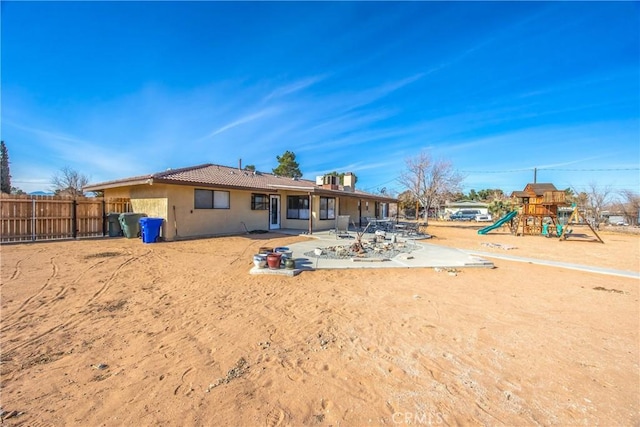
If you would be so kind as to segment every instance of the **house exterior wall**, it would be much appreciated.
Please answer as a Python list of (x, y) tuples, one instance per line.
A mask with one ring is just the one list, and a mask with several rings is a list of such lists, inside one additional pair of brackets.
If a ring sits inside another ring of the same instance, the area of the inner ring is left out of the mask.
[(152, 185), (141, 185), (105, 190), (105, 197), (130, 197), (133, 212), (146, 214), (150, 217), (164, 218), (161, 234), (167, 241), (182, 238), (230, 234), (240, 234), (246, 231), (242, 223), (250, 230), (262, 229), (267, 231), (269, 224), (268, 210), (251, 210), (251, 199), (252, 191), (229, 190), (221, 189), (216, 191), (229, 191), (229, 209), (195, 209), (195, 189), (212, 189), (203, 187), (156, 184)]
[[(291, 219), (287, 218), (287, 196), (299, 196), (308, 197), (308, 193), (294, 192), (285, 192), (287, 191), (281, 193), (282, 219), (282, 228), (301, 230), (308, 230), (309, 226), (309, 219)], [(335, 228), (335, 219), (320, 220), (320, 196), (316, 195), (312, 195), (311, 200), (311, 209), (312, 231), (320, 231)], [(337, 216), (340, 211), (340, 200), (336, 197), (335, 215)]]
[(251, 210), (251, 196), (253, 192), (247, 191), (220, 189), (212, 189), (216, 191), (229, 191), (229, 209), (195, 209), (195, 189), (213, 190), (209, 188), (190, 186), (179, 186), (171, 185), (168, 210), (170, 219), (168, 228), (175, 228), (167, 231), (167, 238), (171, 240), (176, 237), (183, 238), (235, 234), (242, 234), (249, 230), (268, 230), (269, 224), (268, 210)]
[(340, 204), (339, 215), (350, 215), (350, 220), (358, 226), (359, 224), (359, 212), (358, 203), (359, 199), (353, 198), (340, 198)]
[[(235, 234), (243, 234), (248, 230), (269, 230), (269, 210), (254, 210), (251, 206), (252, 194), (280, 195), (280, 218), (281, 228), (309, 230), (309, 219), (287, 219), (287, 196), (298, 196), (309, 197), (307, 192), (284, 190), (258, 191), (165, 184), (154, 183), (108, 189), (104, 189), (105, 197), (122, 197), (130, 199), (133, 212), (146, 214), (150, 217), (164, 218), (161, 235), (165, 240)], [(229, 192), (229, 209), (195, 209), (195, 189), (197, 189)], [(352, 221), (358, 226), (359, 217), (358, 198), (336, 197), (335, 215), (350, 215)], [(320, 231), (335, 228), (337, 219), (320, 220), (320, 195), (312, 195), (311, 215), (312, 231)], [(376, 203), (372, 200), (362, 202), (362, 216), (375, 216)], [(369, 211), (365, 210), (368, 203)]]

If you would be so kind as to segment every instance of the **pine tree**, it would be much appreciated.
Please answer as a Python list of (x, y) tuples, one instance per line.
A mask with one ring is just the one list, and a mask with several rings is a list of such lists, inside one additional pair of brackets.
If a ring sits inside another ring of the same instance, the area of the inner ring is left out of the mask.
[(302, 173), (299, 168), (299, 164), (295, 160), (295, 153), (287, 151), (281, 156), (276, 156), (276, 158), (279, 163), (278, 167), (272, 170), (275, 175), (281, 176), (285, 177), (298, 178), (302, 177)]
[(0, 145), (0, 192), (10, 194), (11, 192), (11, 178), (9, 166), (9, 162), (8, 151), (5, 142), (1, 140)]

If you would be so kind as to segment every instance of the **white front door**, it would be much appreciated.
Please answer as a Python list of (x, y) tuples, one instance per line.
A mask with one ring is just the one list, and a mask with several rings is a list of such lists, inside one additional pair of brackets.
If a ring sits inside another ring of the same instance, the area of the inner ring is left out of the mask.
[(280, 195), (270, 195), (269, 214), (269, 229), (280, 229), (281, 225), (280, 202)]

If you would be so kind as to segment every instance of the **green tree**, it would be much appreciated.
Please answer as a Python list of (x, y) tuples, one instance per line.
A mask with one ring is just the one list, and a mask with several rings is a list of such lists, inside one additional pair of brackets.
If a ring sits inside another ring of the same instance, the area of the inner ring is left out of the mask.
[(8, 151), (5, 142), (1, 140), (0, 145), (0, 192), (10, 194), (12, 189), (11, 184), (11, 178), (9, 164), (9, 160)]
[(565, 201), (568, 205), (572, 205), (573, 203), (577, 203), (577, 196), (573, 189), (571, 187), (567, 187), (567, 188), (563, 190), (565, 194)]
[(514, 205), (512, 200), (507, 198), (495, 198), (488, 204), (488, 210), (495, 219), (500, 218), (506, 214), (514, 209)]
[(28, 194), (21, 189), (16, 187), (11, 187), (11, 194), (16, 195), (25, 195)]
[(244, 169), (244, 170), (252, 172), (255, 172), (256, 170), (256, 169), (255, 165), (246, 165)]
[(280, 176), (294, 178), (298, 178), (302, 177), (302, 173), (299, 168), (299, 164), (295, 160), (296, 157), (294, 153), (286, 150), (282, 156), (276, 156), (276, 160), (277, 160), (279, 164), (276, 168), (272, 170), (275, 175)]

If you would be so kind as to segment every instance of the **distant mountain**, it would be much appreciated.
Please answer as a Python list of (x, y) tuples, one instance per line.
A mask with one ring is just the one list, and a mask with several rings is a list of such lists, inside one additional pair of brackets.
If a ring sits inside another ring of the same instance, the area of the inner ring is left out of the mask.
[(52, 192), (39, 191), (35, 191), (27, 194), (32, 195), (54, 195), (54, 193)]

